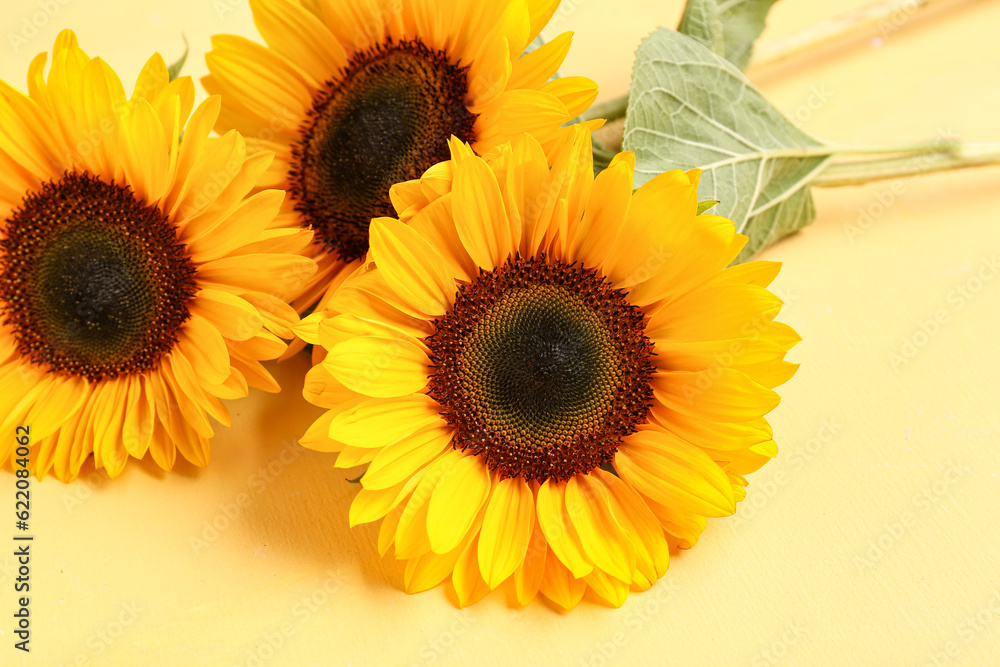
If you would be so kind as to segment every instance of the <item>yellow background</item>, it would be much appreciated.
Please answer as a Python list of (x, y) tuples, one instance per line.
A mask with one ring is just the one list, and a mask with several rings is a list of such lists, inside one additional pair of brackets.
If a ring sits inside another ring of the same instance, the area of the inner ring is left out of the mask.
[[(182, 463), (170, 475), (138, 462), (113, 481), (89, 468), (70, 486), (50, 479), (32, 486), (32, 653), (27, 657), (12, 648), (12, 548), (0, 547), (0, 665), (327, 665), (496, 664), (863, 665), (1000, 664), (1000, 417), (1000, 276), (987, 267), (1000, 255), (1000, 168), (988, 169), (816, 192), (818, 221), (764, 254), (785, 263), (774, 289), (787, 301), (782, 317), (805, 338), (789, 357), (803, 364), (771, 416), (781, 455), (751, 478), (748, 497), (735, 517), (711, 521), (697, 548), (674, 556), (666, 578), (616, 611), (587, 600), (567, 615), (541, 602), (517, 610), (499, 593), (462, 612), (442, 587), (414, 597), (401, 592), (402, 567), (376, 555), (374, 525), (348, 529), (347, 512), (354, 489), (326, 456), (299, 448), (294, 441), (318, 412), (298, 398), (304, 358), (277, 369), (286, 394), (258, 395), (232, 405), (236, 426), (219, 432), (207, 471)], [(955, 133), (971, 140), (1000, 140), (1000, 2), (945, 2), (914, 18), (904, 11), (880, 27), (782, 65), (751, 70), (750, 76), (776, 105), (818, 136), (842, 143), (888, 143)], [(211, 33), (257, 34), (243, 0), (5, 0), (0, 21), (0, 77), (23, 88), (29, 59), (50, 46), (60, 27), (73, 27), (86, 51), (105, 58), (130, 86), (144, 59), (157, 49), (171, 62), (182, 50), (181, 31), (193, 47), (185, 74), (201, 76)], [(656, 24), (675, 26), (681, 1), (568, 0), (548, 34), (572, 28), (578, 35), (563, 72), (590, 75), (601, 84), (603, 100), (627, 91), (633, 48)], [(862, 2), (781, 1), (763, 38), (773, 40)], [(18, 49), (9, 42), (47, 5), (56, 14)], [(13, 477), (2, 473), (0, 505), (13, 507)], [(12, 544), (13, 516), (5, 515), (0, 543)]]

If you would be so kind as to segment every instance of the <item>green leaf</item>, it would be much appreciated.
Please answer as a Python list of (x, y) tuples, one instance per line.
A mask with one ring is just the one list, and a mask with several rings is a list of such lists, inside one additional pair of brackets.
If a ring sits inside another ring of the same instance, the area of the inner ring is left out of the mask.
[(720, 202), (717, 200), (705, 200), (699, 202), (697, 211), (697, 215), (701, 215), (703, 214), (718, 204)]
[(723, 56), (742, 70), (746, 69), (752, 54), (753, 45), (765, 28), (767, 15), (771, 7), (778, 0), (688, 0), (678, 30), (696, 39), (717, 54)]
[(179, 76), (189, 54), (189, 44), (185, 35), (181, 35), (184, 41), (185, 47), (184, 52), (180, 58), (168, 67), (169, 80), (173, 81)]
[(697, 40), (718, 55), (725, 56), (724, 28), (719, 16), (717, 0), (688, 0), (678, 27), (678, 31)]
[(361, 479), (364, 475), (364, 473), (362, 473), (362, 474), (353, 479), (345, 478), (345, 479), (348, 483), (355, 484), (359, 484)]
[(662, 28), (644, 40), (637, 51), (624, 137), (623, 149), (636, 153), (636, 187), (670, 169), (703, 168), (698, 198), (720, 200), (716, 213), (733, 220), (737, 231), (751, 238), (738, 261), (743, 261), (779, 239), (810, 223), (816, 217), (808, 182), (824, 168), (835, 150), (797, 128), (766, 100), (735, 67), (692, 38)]

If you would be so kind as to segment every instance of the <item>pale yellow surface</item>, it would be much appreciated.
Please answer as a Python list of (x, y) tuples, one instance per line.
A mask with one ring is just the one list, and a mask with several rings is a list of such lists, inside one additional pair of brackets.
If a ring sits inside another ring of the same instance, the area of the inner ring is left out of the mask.
[[(748, 498), (731, 519), (712, 520), (696, 549), (674, 556), (666, 578), (616, 611), (587, 600), (567, 615), (541, 602), (519, 610), (497, 594), (462, 612), (442, 587), (414, 597), (401, 592), (402, 567), (376, 555), (376, 527), (347, 528), (348, 507), (354, 491), (330, 456), (303, 450), (294, 441), (318, 412), (298, 398), (304, 358), (277, 369), (287, 393), (255, 396), (232, 405), (236, 426), (219, 432), (207, 471), (181, 463), (171, 475), (134, 463), (115, 481), (88, 469), (70, 486), (51, 480), (33, 484), (32, 652), (28, 658), (12, 648), (12, 547), (0, 546), (0, 665), (459, 665), (488, 664), (867, 665), (1000, 664), (1000, 409), (1000, 268), (1000, 168), (817, 192), (818, 221), (764, 255), (786, 263), (775, 287), (788, 303), (782, 315), (805, 339), (789, 356), (803, 365), (771, 417), (781, 455), (751, 478)], [(786, 65), (750, 73), (776, 105), (820, 137), (839, 142), (895, 142), (953, 132), (974, 140), (1000, 140), (1000, 2), (945, 2), (925, 18), (899, 13), (894, 22)], [(63, 0), (56, 14), (16, 53), (8, 39), (46, 3), (35, 0), (4, 0), (0, 25), (0, 77), (23, 87), (28, 60), (50, 46), (60, 27), (74, 27), (86, 51), (104, 56), (130, 85), (151, 50), (179, 55), (183, 30), (193, 46), (186, 74), (202, 75), (209, 34), (225, 31), (255, 36), (247, 3), (236, 0)], [(610, 96), (626, 91), (633, 47), (656, 23), (675, 26), (682, 2), (574, 0), (555, 23), (578, 34), (564, 72), (593, 76)], [(861, 2), (781, 1), (764, 38), (773, 39)], [(13, 544), (13, 477), (0, 475), (0, 505), (5, 508), (0, 544)]]

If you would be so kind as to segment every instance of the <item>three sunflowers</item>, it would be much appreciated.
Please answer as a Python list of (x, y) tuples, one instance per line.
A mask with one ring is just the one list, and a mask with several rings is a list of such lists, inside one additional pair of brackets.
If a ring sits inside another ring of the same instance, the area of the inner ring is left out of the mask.
[(594, 176), (590, 134), (601, 122), (574, 122), (598, 94), (589, 78), (556, 76), (571, 44), (569, 32), (529, 50), (559, 4), (552, 1), (251, 0), (254, 17), (266, 45), (232, 35), (215, 36), (203, 85), (210, 97), (195, 108), (191, 78), (171, 78), (160, 55), (149, 59), (129, 97), (109, 65), (84, 53), (70, 30), (57, 37), (47, 77), (44, 52), (29, 67), (27, 95), (0, 81), (0, 416), (6, 429), (31, 424), (33, 474), (72, 481), (88, 457), (116, 477), (130, 458), (148, 455), (168, 471), (178, 455), (204, 467), (215, 423), (232, 423), (224, 401), (279, 388), (262, 363), (314, 346), (303, 395), (326, 411), (299, 440), (303, 446), (336, 454), (338, 468), (368, 464), (350, 511), (350, 524), (381, 521), (378, 548), (405, 562), (405, 590), (426, 591), (449, 578), (463, 607), (501, 586), (512, 586), (521, 605), (540, 594), (568, 609), (589, 589), (615, 607), (665, 574), (671, 547), (691, 548), (710, 518), (730, 515), (745, 495), (745, 478), (777, 453), (765, 415), (780, 401), (773, 389), (796, 371), (783, 357), (800, 338), (775, 318), (782, 302), (766, 289), (780, 267), (771, 261), (731, 265), (746, 241), (726, 218), (698, 213), (698, 170), (665, 172), (633, 192), (634, 158), (625, 152)]

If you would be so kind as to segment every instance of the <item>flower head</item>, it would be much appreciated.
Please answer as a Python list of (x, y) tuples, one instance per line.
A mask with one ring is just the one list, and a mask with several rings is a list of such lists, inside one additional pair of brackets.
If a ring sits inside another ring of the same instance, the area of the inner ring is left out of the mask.
[(236, 128), (260, 146), (277, 154), (265, 180), (268, 187), (284, 187), (290, 194), (280, 217), (283, 225), (313, 229), (319, 271), (296, 303), (301, 311), (337, 285), (367, 252), (370, 219), (393, 214), (390, 186), (416, 178), (433, 165), (448, 158), (448, 138), (458, 136), (482, 156), (520, 133), (531, 132), (548, 151), (567, 130), (562, 126), (590, 105), (597, 93), (595, 83), (582, 77), (551, 78), (570, 49), (570, 32), (522, 56), (559, 4), (551, 0), (502, 0), (495, 2), (427, 0), (351, 0), (303, 3), (286, 0), (251, 0), (255, 21), (268, 47), (231, 35), (217, 35), (207, 59), (211, 74), (203, 82), (209, 92), (223, 93), (224, 111), (217, 126), (220, 131)]
[[(307, 376), (305, 395), (328, 410), (300, 440), (305, 446), (338, 453), (337, 466), (368, 465), (350, 512), (351, 525), (382, 519), (378, 548), (406, 561), (405, 586), (411, 592), (431, 588), (450, 576), (461, 604), (469, 604), (508, 581), (523, 605), (539, 592), (563, 607), (575, 606), (587, 588), (617, 607), (630, 591), (648, 589), (667, 569), (670, 545), (692, 547), (709, 518), (730, 515), (744, 495), (745, 477), (777, 453), (766, 418), (780, 400), (773, 389), (796, 371), (783, 357), (800, 338), (788, 326), (774, 321), (782, 302), (765, 288), (779, 271), (776, 262), (755, 262), (729, 267), (746, 241), (726, 218), (697, 214), (697, 170), (665, 172), (633, 193), (633, 157), (622, 153), (594, 179), (589, 137), (582, 130), (549, 161), (539, 141), (524, 135), (486, 161), (456, 139), (450, 161), (432, 170), (406, 208), (407, 223), (387, 217), (373, 220), (368, 260), (331, 298), (331, 310), (310, 315), (296, 331), (326, 349), (327, 355)], [(395, 194), (418, 190), (404, 183)]]
[[(268, 153), (248, 154), (243, 140), (235, 131), (213, 140), (208, 137), (221, 107), (217, 96), (193, 110), (194, 87), (190, 77), (171, 80), (159, 54), (148, 60), (129, 99), (116, 75), (103, 60), (86, 56), (69, 30), (56, 39), (49, 76), (43, 76), (47, 55), (41, 54), (30, 64), (28, 96), (0, 81), (0, 420), (10, 433), (22, 423), (31, 429), (30, 467), (40, 478), (51, 471), (62, 481), (74, 478), (89, 455), (113, 477), (121, 472), (129, 458), (149, 454), (164, 469), (172, 468), (177, 453), (198, 465), (206, 465), (213, 428), (208, 417), (229, 425), (230, 415), (221, 400), (245, 396), (250, 385), (276, 391), (277, 385), (259, 361), (281, 355), (298, 317), (284, 299), (316, 270), (312, 262), (299, 254), (311, 235), (270, 228), (284, 194), (271, 190), (248, 196), (272, 158)], [(0, 444), (0, 457), (11, 458), (11, 438)]]

